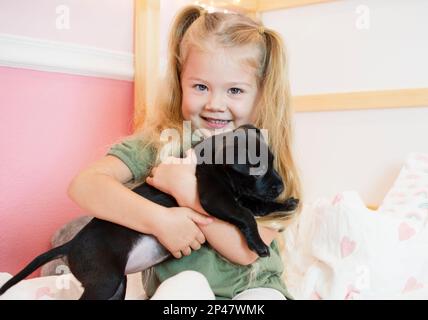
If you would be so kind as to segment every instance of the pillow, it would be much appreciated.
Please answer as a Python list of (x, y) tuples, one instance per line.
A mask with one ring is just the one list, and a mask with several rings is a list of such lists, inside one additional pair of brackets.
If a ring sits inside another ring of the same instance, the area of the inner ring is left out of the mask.
[(378, 212), (389, 214), (406, 219), (409, 223), (418, 227), (428, 224), (428, 154), (420, 153), (411, 153), (407, 158), (396, 180), (378, 210)]

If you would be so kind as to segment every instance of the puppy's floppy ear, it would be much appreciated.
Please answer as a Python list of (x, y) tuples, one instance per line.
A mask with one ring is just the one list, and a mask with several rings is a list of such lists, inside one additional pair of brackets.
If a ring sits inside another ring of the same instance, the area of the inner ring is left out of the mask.
[(249, 127), (251, 128), (247, 128), (246, 132), (247, 142), (247, 151), (249, 163), (254, 165), (258, 163), (257, 152), (259, 155), (263, 152), (262, 148), (265, 144), (265, 143), (259, 129), (255, 127)]
[[(263, 176), (267, 172), (268, 168), (271, 164), (273, 157), (269, 149), (268, 143), (266, 141), (267, 135), (267, 131), (263, 132), (263, 130), (251, 125), (244, 125), (237, 129), (245, 130), (247, 141), (247, 153), (248, 161), (251, 166), (250, 174), (256, 176)], [(263, 135), (266, 134), (266, 137)]]
[(257, 136), (253, 126), (249, 125), (245, 125), (235, 129), (234, 134), (233, 140), (229, 140), (224, 148), (224, 152), (228, 152), (233, 153), (234, 157), (234, 161), (231, 165), (231, 168), (235, 171), (246, 176), (250, 175), (250, 170), (251, 166), (256, 164), (258, 160), (254, 158), (255, 150), (250, 150), (250, 148), (255, 148), (257, 144)]
[(248, 161), (247, 156), (247, 136), (246, 131), (239, 128), (232, 131), (222, 134), (215, 136), (215, 155), (216, 163), (221, 164), (241, 164), (245, 165)]
[(267, 170), (268, 164), (265, 155), (269, 152), (259, 129), (251, 125), (245, 125), (239, 127), (233, 131), (216, 136), (215, 158), (216, 164), (225, 164), (235, 171), (247, 176), (249, 175), (258, 176), (263, 175)]
[(230, 164), (231, 168), (235, 171), (246, 176), (250, 175), (249, 174), (249, 167), (247, 165), (243, 164)]

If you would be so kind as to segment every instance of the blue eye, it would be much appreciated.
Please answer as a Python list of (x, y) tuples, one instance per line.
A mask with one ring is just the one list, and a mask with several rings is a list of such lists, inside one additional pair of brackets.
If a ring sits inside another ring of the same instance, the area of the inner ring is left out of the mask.
[(231, 90), (233, 95), (242, 94), (244, 91), (242, 89), (236, 88), (232, 88), (231, 87), (230, 92)]
[(203, 91), (208, 88), (204, 85), (202, 84), (197, 84), (192, 87), (195, 88), (199, 91)]

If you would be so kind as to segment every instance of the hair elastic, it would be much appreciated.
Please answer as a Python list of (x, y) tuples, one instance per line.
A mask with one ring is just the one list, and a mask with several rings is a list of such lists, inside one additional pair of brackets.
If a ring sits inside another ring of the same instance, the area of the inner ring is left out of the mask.
[(258, 27), (257, 30), (258, 31), (260, 35), (264, 35), (265, 31), (264, 25), (263, 27), (262, 25)]

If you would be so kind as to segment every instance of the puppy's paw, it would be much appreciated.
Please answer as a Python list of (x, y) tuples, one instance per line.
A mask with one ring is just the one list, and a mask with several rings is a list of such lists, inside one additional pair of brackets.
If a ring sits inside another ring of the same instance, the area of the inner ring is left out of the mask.
[(256, 251), (259, 256), (262, 257), (266, 257), (270, 256), (270, 254), (269, 247), (267, 245), (263, 245), (265, 246), (261, 247)]
[(257, 243), (249, 243), (249, 248), (257, 253), (259, 257), (265, 257), (270, 256), (270, 254), (269, 247), (260, 239), (261, 240)]
[(299, 199), (296, 199), (292, 197), (285, 200), (284, 205), (286, 207), (286, 211), (294, 211), (297, 207), (299, 203)]
[(258, 232), (257, 226), (255, 221), (254, 219), (254, 223), (253, 227), (247, 226), (246, 228), (242, 229), (241, 230), (241, 231), (245, 238), (249, 249), (257, 253), (259, 257), (265, 257), (270, 255), (269, 248), (263, 241), (260, 236)]

